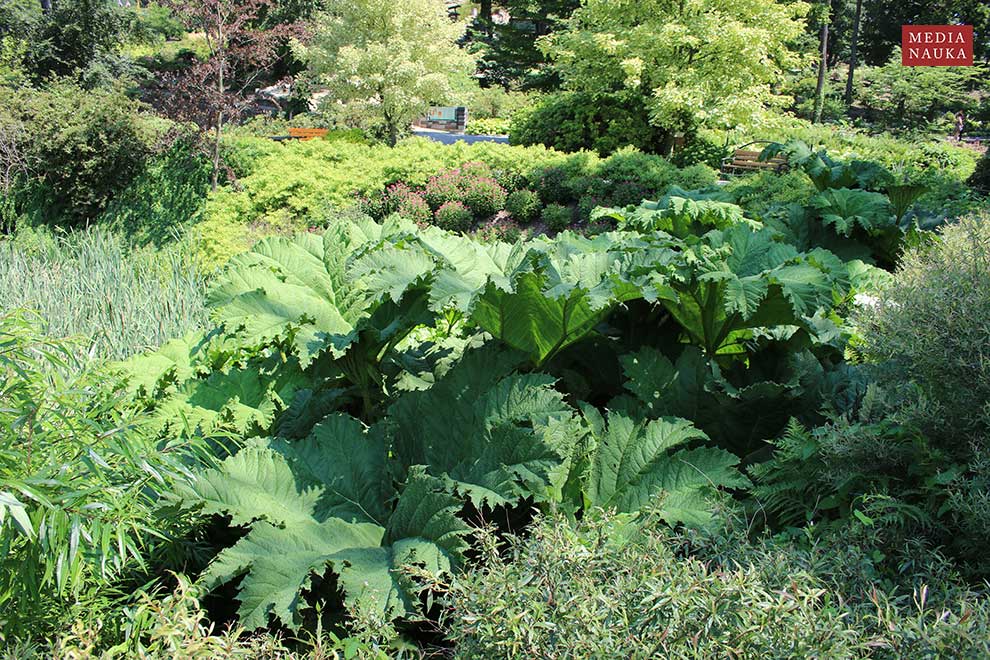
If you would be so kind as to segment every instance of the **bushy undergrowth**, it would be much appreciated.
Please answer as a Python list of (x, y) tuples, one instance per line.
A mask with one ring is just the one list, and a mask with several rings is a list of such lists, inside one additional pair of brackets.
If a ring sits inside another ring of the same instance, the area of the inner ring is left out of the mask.
[(451, 591), (448, 621), (457, 657), (627, 657), (631, 658), (798, 657), (860, 658), (955, 657), (978, 658), (990, 653), (990, 604), (985, 594), (972, 593), (943, 569), (940, 558), (913, 550), (916, 566), (903, 579), (905, 586), (883, 586), (873, 570), (869, 550), (835, 541), (802, 549), (786, 541), (748, 540), (744, 521), (714, 526), (706, 531), (679, 533), (650, 524), (640, 527), (621, 517), (599, 514), (576, 524), (551, 516), (534, 523), (526, 538), (514, 538), (500, 554), (491, 540), (481, 567), (464, 577)]
[(927, 189), (919, 202), (937, 212), (944, 212), (951, 216), (963, 215), (979, 204), (966, 184), (967, 178), (973, 174), (978, 158), (974, 151), (943, 141), (930, 139), (904, 140), (885, 134), (875, 135), (849, 126), (817, 125), (785, 115), (776, 114), (767, 118), (760, 126), (733, 133), (702, 133), (718, 143), (729, 142), (731, 148), (757, 140), (769, 140), (784, 143), (798, 140), (825, 149), (834, 157), (841, 160), (859, 159), (874, 162), (898, 173), (900, 177), (924, 184)]
[[(604, 159), (587, 152), (569, 155), (550, 153), (549, 164), (527, 164), (525, 158), (532, 153), (528, 150), (497, 145), (497, 149), (519, 158), (516, 162), (494, 161), (482, 153), (482, 160), (465, 163), (432, 176), (421, 186), (403, 181), (389, 186), (382, 192), (374, 192), (360, 199), (361, 208), (376, 220), (396, 211), (405, 218), (421, 223), (424, 213), (413, 207), (400, 212), (394, 200), (396, 190), (421, 197), (435, 211), (448, 202), (460, 202), (472, 212), (474, 223), (491, 229), (498, 213), (504, 209), (518, 224), (526, 224), (542, 216), (545, 204), (551, 206), (547, 216), (555, 220), (551, 231), (560, 231), (571, 226), (587, 230), (592, 210), (597, 207), (635, 205), (647, 198), (660, 196), (671, 184), (692, 188), (705, 187), (715, 182), (713, 169), (701, 164), (679, 169), (663, 158), (643, 153), (634, 148), (625, 148)], [(563, 207), (567, 213), (557, 210), (557, 206)]]
[(773, 458), (749, 469), (758, 484), (753, 493), (760, 508), (780, 528), (815, 523), (820, 530), (846, 530), (853, 519), (870, 529), (873, 544), (884, 552), (910, 538), (942, 548), (971, 579), (985, 579), (988, 570), (983, 547), (990, 521), (988, 502), (988, 397), (985, 359), (990, 313), (986, 292), (990, 282), (990, 247), (985, 219), (972, 218), (944, 228), (939, 239), (931, 238), (906, 252), (895, 275), (873, 295), (861, 297), (853, 315), (854, 331), (853, 351), (867, 363), (856, 367), (859, 384), (845, 392), (834, 409), (826, 413), (827, 423), (811, 430), (794, 423), (775, 443)]
[(990, 398), (990, 218), (985, 213), (945, 227), (941, 232), (941, 239), (908, 250), (901, 259), (896, 278), (875, 299), (862, 305), (856, 317), (862, 338), (859, 348), (868, 359), (882, 365), (890, 382), (913, 381), (937, 404), (936, 419), (953, 419), (952, 436), (960, 432), (990, 440), (990, 411), (987, 407)]
[[(47, 433), (59, 448), (78, 438), (97, 454), (131, 429), (126, 447), (166, 463), (144, 462), (140, 491), (119, 499), (151, 523), (136, 529), (125, 515), (114, 521), (132, 537), (125, 563), (103, 572), (98, 553), (81, 550), (80, 593), (27, 594), (11, 609), (20, 638), (31, 620), (49, 647), (86, 657), (114, 644), (125, 654), (288, 654), (280, 640), (251, 640), (253, 630), (289, 630), (345, 654), (431, 648), (442, 635), (440, 592), (451, 594), (450, 636), (459, 655), (612, 655), (896, 657), (985, 652), (987, 605), (951, 573), (982, 577), (986, 568), (977, 551), (990, 526), (980, 373), (967, 352), (951, 364), (975, 393), (954, 394), (931, 362), (912, 361), (913, 332), (930, 334), (932, 354), (955, 355), (983, 335), (983, 297), (961, 289), (982, 287), (988, 265), (973, 255), (947, 268), (965, 240), (934, 239), (915, 224), (922, 189), (871, 162), (836, 158), (796, 143), (773, 147), (790, 159), (795, 172), (779, 177), (763, 174), (718, 188), (705, 164), (682, 168), (632, 148), (608, 156), (486, 144), (448, 146), (411, 139), (390, 150), (345, 138), (284, 144), (241, 135), (226, 145), (238, 180), (211, 194), (182, 244), (198, 250), (126, 254), (126, 243), (100, 231), (55, 240), (23, 231), (5, 245), (3, 294), (18, 304), (32, 296), (49, 321), (90, 337), (92, 353), (119, 358), (173, 337), (156, 350), (71, 390), (79, 413), (97, 412), (88, 430)], [(23, 518), (43, 510), (70, 520), (54, 528), (56, 556), (31, 555), (49, 586), (60, 548), (97, 543), (104, 556), (103, 535), (73, 534), (72, 515), (18, 494), (23, 440), (14, 434), (8, 480), (0, 482), (7, 531), (24, 557), (33, 546)], [(90, 454), (57, 450), (55, 474), (84, 482), (74, 497), (97, 498), (87, 479), (107, 468)], [(177, 275), (206, 255), (215, 263), (272, 233), (215, 274), (203, 308), (200, 277)], [(174, 219), (176, 211), (156, 202), (131, 215), (123, 201), (107, 213), (140, 242), (141, 215)], [(777, 538), (751, 540), (712, 503), (731, 499)], [(142, 596), (134, 579), (145, 571), (140, 558), (160, 577), (170, 568), (199, 576), (190, 592), (181, 576), (162, 578), (148, 588), (175, 588), (175, 596)], [(920, 322), (847, 319), (862, 303), (887, 312), (910, 309)], [(938, 302), (888, 304), (883, 296), (915, 291)], [(168, 182), (148, 167), (128, 195)], [(508, 562), (491, 551), (510, 530), (531, 537), (511, 540)], [(915, 248), (886, 289), (904, 248), (936, 241), (940, 248)], [(13, 413), (13, 426), (33, 423), (30, 401)], [(214, 449), (202, 464), (179, 450)], [(162, 191), (194, 190), (197, 174)], [(485, 519), (504, 525), (493, 537), (477, 527)], [(125, 485), (134, 465), (114, 457)], [(209, 622), (233, 619), (237, 627), (224, 634)], [(959, 317), (945, 306), (958, 296), (965, 305)], [(60, 386), (62, 381), (34, 374), (28, 381)], [(643, 521), (651, 513), (677, 531)], [(181, 540), (157, 516), (181, 526)]]
[(522, 224), (528, 224), (538, 217), (540, 210), (540, 203), (538, 195), (532, 191), (524, 189), (515, 191), (509, 194), (506, 200), (505, 209), (513, 219)]
[(160, 251), (153, 249), (133, 249), (122, 236), (100, 229), (93, 229), (60, 236), (43, 229), (33, 230), (24, 228), (11, 239), (0, 240), (0, 313), (24, 307), (38, 311), (53, 337), (78, 336), (82, 341), (76, 348), (92, 357), (119, 359), (159, 346), (168, 339), (202, 327), (206, 324), (205, 279), (190, 248), (181, 242)]
[(201, 442), (162, 442), (145, 431), (141, 412), (122, 397), (119, 372), (77, 359), (78, 349), (71, 342), (49, 337), (35, 317), (17, 310), (0, 314), (0, 429), (0, 544), (4, 549), (0, 565), (0, 640), (41, 639), (63, 628), (72, 618), (81, 617), (93, 625), (111, 608), (127, 599), (120, 580), (146, 574), (149, 560), (182, 525), (182, 517), (158, 515), (157, 493), (189, 477), (188, 462), (192, 455), (208, 456)]
[(116, 195), (138, 176), (151, 152), (163, 122), (140, 113), (138, 104), (117, 91), (85, 90), (73, 84), (59, 82), (41, 90), (28, 89), (16, 92), (8, 88), (0, 88), (0, 100), (6, 120), (21, 125), (20, 139), (6, 145), (5, 159), (18, 152), (25, 168), (17, 182), (18, 213), (65, 226), (81, 225), (98, 216)]

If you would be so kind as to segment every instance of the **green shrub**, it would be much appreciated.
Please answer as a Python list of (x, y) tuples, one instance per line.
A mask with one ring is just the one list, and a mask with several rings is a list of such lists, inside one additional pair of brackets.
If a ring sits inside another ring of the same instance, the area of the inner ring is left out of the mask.
[(516, 113), (510, 127), (510, 143), (522, 145), (542, 144), (561, 151), (572, 152), (587, 149), (605, 156), (625, 146), (633, 146), (646, 151), (658, 149), (663, 143), (667, 132), (652, 125), (642, 97), (637, 94), (590, 94), (575, 92), (564, 92), (545, 97), (535, 107)]
[(473, 216), (472, 212), (460, 201), (449, 201), (441, 205), (435, 212), (434, 219), (435, 224), (443, 229), (450, 231), (465, 231), (470, 228), (472, 222)]
[(509, 131), (511, 125), (509, 119), (495, 118), (471, 118), (464, 132), (470, 135), (506, 135)]
[(558, 204), (548, 204), (541, 213), (541, 220), (547, 227), (550, 231), (557, 232), (562, 231), (568, 228), (573, 220), (572, 208)]
[(143, 10), (135, 13), (136, 20), (132, 28), (136, 35), (146, 39), (178, 40), (185, 34), (185, 30), (181, 22), (173, 16), (171, 10), (164, 6), (156, 5), (150, 5), (143, 8)]
[(514, 538), (502, 552), (491, 538), (486, 539), (483, 567), (468, 574), (452, 589), (448, 625), (457, 657), (630, 657), (634, 658), (801, 657), (858, 658), (939, 657), (981, 657), (990, 651), (990, 607), (985, 596), (970, 593), (939, 573), (924, 575), (906, 591), (875, 584), (868, 552), (842, 543), (803, 551), (784, 542), (748, 541), (744, 522), (680, 535), (649, 524), (641, 530), (624, 518), (601, 514), (587, 517), (575, 527), (564, 519), (547, 517), (536, 522), (525, 539)]
[(526, 189), (514, 191), (507, 196), (505, 204), (505, 209), (510, 215), (515, 220), (521, 224), (528, 224), (534, 221), (539, 215), (541, 207), (539, 197), (535, 192)]
[(677, 173), (676, 180), (678, 186), (684, 189), (693, 189), (704, 188), (713, 184), (719, 179), (716, 171), (706, 164), (699, 163), (683, 168)]
[[(940, 240), (908, 250), (903, 256), (893, 282), (878, 295), (878, 300), (860, 306), (855, 320), (859, 326), (860, 349), (867, 358), (881, 365), (888, 383), (915, 381), (939, 407), (938, 418), (932, 420), (934, 432), (945, 436), (952, 453), (967, 451), (958, 434), (977, 434), (990, 442), (990, 423), (990, 346), (986, 340), (990, 334), (990, 221), (983, 215), (944, 228)], [(943, 420), (952, 420), (952, 427), (944, 427)]]
[(805, 174), (800, 171), (792, 170), (782, 174), (763, 171), (745, 177), (734, 177), (721, 189), (731, 196), (732, 200), (744, 208), (759, 216), (770, 206), (776, 204), (803, 203), (817, 192), (815, 187)]
[(150, 159), (129, 186), (115, 195), (98, 221), (116, 231), (122, 232), (133, 242), (140, 245), (152, 244), (160, 246), (172, 241), (186, 229), (201, 220), (210, 184), (210, 166), (206, 160), (191, 150), (187, 144), (178, 141), (165, 153)]
[(675, 182), (678, 172), (677, 168), (664, 158), (645, 153), (640, 149), (632, 147), (627, 147), (617, 151), (602, 161), (594, 171), (595, 175), (603, 179), (614, 182), (629, 181), (636, 181), (644, 187), (658, 192), (663, 190), (667, 185)]
[(672, 158), (672, 162), (679, 167), (686, 167), (697, 164), (703, 164), (716, 169), (721, 167), (722, 159), (731, 155), (727, 147), (705, 136), (696, 134), (687, 139), (683, 147), (674, 151)]
[(69, 83), (56, 83), (41, 91), (25, 92), (15, 99), (5, 92), (3, 103), (14, 103), (28, 130), (28, 141), (22, 148), (32, 172), (32, 183), (44, 192), (48, 215), (53, 223), (82, 224), (97, 217), (120, 191), (124, 190), (142, 170), (157, 128), (140, 113), (140, 105), (118, 92), (82, 89)]
[(978, 162), (973, 173), (967, 181), (969, 185), (978, 190), (984, 194), (990, 194), (990, 150)]
[[(79, 79), (83, 82), (96, 82), (108, 65), (118, 64), (129, 65), (128, 61), (119, 54), (121, 44), (128, 40), (131, 27), (131, 12), (118, 5), (90, 0), (69, 0), (53, 4), (49, 12), (43, 14), (31, 23), (29, 61), (32, 77), (37, 84), (54, 79)], [(119, 82), (119, 78), (107, 77), (97, 83), (110, 87)], [(12, 2), (4, 4), (6, 14)]]
[(493, 178), (477, 177), (470, 177), (465, 185), (463, 195), (464, 203), (478, 219), (487, 218), (504, 209), (507, 193)]
[(698, 164), (680, 170), (662, 157), (645, 153), (634, 147), (624, 147), (603, 160), (577, 157), (565, 163), (538, 169), (531, 178), (534, 186), (545, 204), (579, 204), (580, 218), (587, 219), (591, 209), (597, 206), (622, 207), (629, 205), (637, 205), (645, 199), (658, 199), (672, 183), (687, 189), (707, 187), (716, 181), (716, 172), (705, 165)]
[(541, 170), (531, 179), (539, 195), (540, 200), (545, 204), (558, 204), (568, 201), (571, 195), (571, 191), (568, 186), (571, 176), (565, 168), (558, 166), (552, 166)]

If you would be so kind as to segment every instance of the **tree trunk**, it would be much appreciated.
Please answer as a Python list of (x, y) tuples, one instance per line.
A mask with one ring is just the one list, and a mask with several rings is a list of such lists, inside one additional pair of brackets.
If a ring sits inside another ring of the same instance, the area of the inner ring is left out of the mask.
[(225, 94), (224, 66), (221, 62), (218, 73), (218, 89), (221, 106), (217, 113), (212, 159), (213, 163), (211, 178), (211, 190), (216, 191), (218, 184), (219, 171), (220, 167), (221, 145), (223, 118), (224, 120), (222, 105)]
[(822, 24), (821, 33), (821, 53), (815, 97), (813, 118), (812, 123), (820, 123), (822, 119), (824, 100), (826, 75), (828, 48), (828, 26), (827, 19), (822, 19), (826, 21)]
[(395, 121), (387, 110), (383, 110), (383, 119), (386, 127), (388, 138), (388, 143), (390, 147), (394, 147), (397, 143), (398, 139), (398, 127)]
[(43, 14), (47, 14), (51, 13), (52, 9), (52, 0), (40, 0), (40, 4), (41, 8)]
[(492, 0), (480, 0), (479, 18), (482, 22), (483, 29), (486, 35), (490, 37), (492, 36)]
[(854, 75), (857, 64), (858, 46), (858, 41), (862, 9), (862, 0), (857, 0), (851, 36), (849, 66), (844, 99), (847, 106), (851, 106), (853, 94)]
[(223, 118), (222, 111), (217, 116), (217, 121), (215, 127), (215, 132), (212, 159), (211, 188), (213, 191), (217, 191), (220, 165), (222, 127)]

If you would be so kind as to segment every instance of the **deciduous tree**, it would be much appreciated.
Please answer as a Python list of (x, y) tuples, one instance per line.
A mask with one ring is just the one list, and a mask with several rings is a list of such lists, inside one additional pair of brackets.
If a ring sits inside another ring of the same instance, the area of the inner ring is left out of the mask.
[(297, 48), (298, 55), (306, 59), (315, 73), (339, 101), (365, 103), (368, 111), (377, 113), (383, 122), (389, 143), (394, 145), (401, 131), (432, 104), (441, 103), (451, 94), (451, 77), (468, 75), (472, 64), (470, 56), (455, 44), (464, 28), (449, 19), (445, 3), (441, 0), (327, 0), (326, 11), (318, 16), (310, 45)]
[(671, 2), (667, 0), (588, 0), (570, 17), (567, 30), (544, 39), (543, 47), (562, 76), (565, 88), (595, 94), (615, 93), (623, 90), (637, 92), (645, 98), (652, 122), (671, 130), (689, 130), (700, 124), (731, 126), (750, 117), (770, 96), (770, 84), (778, 79), (783, 69), (796, 64), (799, 56), (790, 49), (788, 43), (803, 32), (808, 4), (797, 2), (784, 4), (765, 0), (695, 0), (691, 2)]
[(201, 131), (203, 146), (213, 163), (212, 188), (216, 189), (221, 168), (221, 138), (224, 125), (236, 119), (252, 101), (248, 91), (279, 56), (278, 46), (290, 36), (299, 33), (298, 25), (288, 24), (260, 27), (260, 19), (272, 8), (273, 0), (168, 0), (168, 5), (189, 30), (203, 33), (209, 50), (209, 56), (185, 70), (164, 76), (164, 93), (160, 101), (162, 109), (173, 119), (195, 123)]

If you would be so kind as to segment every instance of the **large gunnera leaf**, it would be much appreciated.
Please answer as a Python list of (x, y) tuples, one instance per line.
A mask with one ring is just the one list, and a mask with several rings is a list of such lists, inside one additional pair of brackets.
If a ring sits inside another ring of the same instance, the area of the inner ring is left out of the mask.
[(720, 354), (741, 352), (740, 341), (748, 337), (748, 331), (754, 328), (788, 325), (807, 327), (806, 319), (822, 308), (828, 308), (849, 292), (849, 274), (845, 264), (829, 252), (821, 250), (800, 254), (791, 246), (775, 242), (773, 232), (768, 229), (756, 231), (745, 225), (736, 225), (724, 231), (713, 230), (701, 237), (686, 239), (674, 260), (663, 262), (659, 268), (641, 267), (642, 277), (640, 281), (648, 298), (659, 301), (678, 323), (687, 339), (711, 357)]
[(300, 594), (313, 586), (313, 577), (332, 570), (349, 606), (375, 610), (387, 618), (396, 618), (412, 610), (416, 602), (413, 582), (403, 572), (413, 564), (434, 574), (446, 573), (457, 565), (467, 545), (463, 539), (469, 528), (455, 516), (461, 503), (445, 491), (441, 482), (420, 468), (409, 469), (406, 484), (393, 508), (391, 480), (385, 469), (386, 446), (379, 437), (364, 432), (357, 421), (336, 415), (315, 428), (309, 437), (300, 443), (269, 441), (252, 444), (214, 469), (201, 472), (190, 486), (181, 487), (177, 494), (181, 504), (210, 513), (230, 516), (232, 524), (249, 528), (247, 534), (232, 546), (220, 552), (201, 577), (210, 589), (243, 576), (238, 591), (240, 622), (250, 630), (268, 625), (272, 618), (295, 630), (300, 623), (300, 613), (307, 605)]
[(592, 219), (609, 218), (617, 221), (620, 229), (633, 229), (644, 233), (659, 231), (682, 237), (692, 234), (701, 234), (711, 229), (723, 229), (742, 223), (757, 227), (759, 223), (745, 218), (741, 207), (736, 204), (716, 199), (699, 198), (691, 193), (675, 188), (655, 202), (646, 201), (638, 206), (625, 209), (605, 208), (596, 209), (592, 215)]
[(584, 338), (603, 320), (616, 305), (642, 296), (640, 289), (623, 278), (620, 259), (606, 252), (588, 252), (563, 256), (531, 253), (509, 277), (507, 286), (490, 283), (475, 298), (471, 318), (479, 326), (510, 346), (526, 353), (537, 367), (568, 346)]
[(624, 273), (633, 259), (625, 235), (617, 234), (588, 239), (565, 233), (552, 240), (542, 239), (510, 246), (500, 243), (487, 245), (430, 228), (413, 236), (395, 237), (395, 241), (371, 248), (355, 259), (353, 273), (361, 285), (397, 301), (414, 289), (426, 293), (435, 312), (452, 308), (468, 316), (476, 324), (510, 346), (526, 353), (535, 365), (540, 365), (561, 350), (586, 336), (617, 304), (642, 296), (638, 288), (629, 282)]
[(513, 373), (521, 358), (496, 350), (497, 346), (488, 346), (482, 349), (470, 351), (429, 389), (405, 394), (390, 408), (388, 421), (394, 437), (395, 458), (404, 466), (426, 465), (430, 474), (450, 480), (458, 491), (468, 496), (476, 506), (516, 503), (523, 496), (544, 497), (550, 484), (552, 471), (561, 464), (566, 451), (547, 438), (552, 422), (572, 416), (572, 412), (560, 393), (553, 389), (554, 379), (548, 375)]
[(792, 415), (813, 414), (820, 408), (824, 373), (821, 365), (810, 351), (787, 351), (758, 353), (750, 357), (748, 364), (738, 363), (727, 373), (695, 347), (685, 347), (673, 362), (655, 348), (647, 346), (620, 358), (627, 380), (624, 386), (638, 401), (613, 400), (609, 407), (652, 417), (676, 416), (689, 419), (719, 445), (745, 455), (759, 447), (762, 441), (776, 436)]
[(277, 338), (290, 339), (304, 368), (337, 337), (348, 335), (365, 312), (368, 302), (365, 293), (348, 282), (346, 275), (346, 260), (363, 235), (346, 223), (340, 223), (330, 228), (323, 236), (304, 232), (291, 238), (273, 237), (260, 241), (251, 251), (232, 258), (209, 295), (208, 300), (216, 319), (230, 330), (239, 332), (246, 346), (262, 346)]
[(824, 224), (834, 227), (835, 231), (843, 236), (850, 236), (857, 226), (870, 235), (877, 235), (896, 227), (896, 222), (892, 207), (887, 197), (880, 193), (844, 188), (826, 190), (816, 195), (809, 201), (811, 206), (817, 209)]
[(647, 506), (660, 494), (665, 495), (659, 513), (669, 522), (702, 523), (711, 516), (705, 497), (719, 487), (744, 487), (749, 482), (736, 468), (739, 458), (724, 450), (703, 445), (691, 447), (708, 440), (707, 436), (685, 419), (670, 417), (649, 421), (635, 421), (631, 417), (615, 412), (609, 414), (606, 422), (593, 408), (585, 407), (585, 414), (593, 441), (593, 457), (586, 477), (585, 496), (588, 505), (606, 508), (613, 508), (620, 512), (635, 512)]
[(239, 368), (214, 372), (204, 379), (191, 379), (181, 386), (176, 393), (159, 404), (152, 419), (161, 428), (168, 428), (177, 431), (208, 435), (221, 428), (231, 430), (243, 435), (266, 434), (277, 412), (288, 406), (297, 390), (308, 382), (298, 370), (287, 366), (276, 375), (265, 375), (256, 368)]

